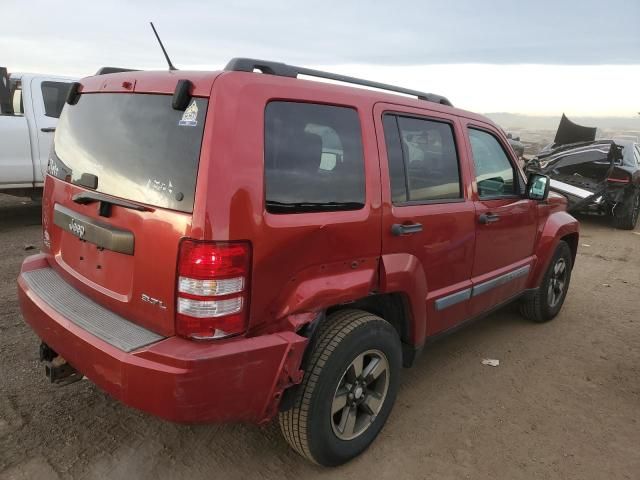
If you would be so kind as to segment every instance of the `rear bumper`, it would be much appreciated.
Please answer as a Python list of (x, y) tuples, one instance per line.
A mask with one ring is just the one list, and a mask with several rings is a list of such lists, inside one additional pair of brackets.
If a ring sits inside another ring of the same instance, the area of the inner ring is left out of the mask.
[(260, 423), (267, 421), (274, 416), (284, 389), (301, 380), (300, 363), (307, 339), (292, 332), (284, 332), (250, 338), (238, 338), (214, 343), (196, 342), (176, 337), (169, 337), (129, 352), (120, 349), (93, 335), (62, 315), (34, 291), (25, 280), (24, 273), (35, 269), (50, 268), (44, 255), (36, 255), (25, 259), (18, 282), (19, 301), (24, 318), (40, 338), (94, 383), (125, 404), (171, 421), (191, 423), (241, 421)]
[(553, 191), (563, 194), (568, 200), (568, 211), (577, 210), (587, 207), (593, 206), (602, 207), (604, 204), (604, 185), (595, 191), (577, 187), (569, 184), (552, 178), (551, 180), (550, 187)]

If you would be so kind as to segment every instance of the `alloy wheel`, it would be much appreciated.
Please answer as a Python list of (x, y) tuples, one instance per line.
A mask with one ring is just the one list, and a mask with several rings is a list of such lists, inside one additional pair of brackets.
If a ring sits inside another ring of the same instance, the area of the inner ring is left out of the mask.
[(383, 405), (388, 391), (390, 368), (386, 356), (380, 350), (369, 350), (358, 355), (347, 368), (343, 374), (334, 395), (331, 411), (331, 422), (334, 434), (341, 440), (351, 440), (363, 434), (375, 420)]
[(553, 268), (549, 283), (548, 292), (548, 298), (549, 306), (552, 308), (556, 307), (561, 300), (562, 300), (567, 282), (567, 264), (565, 258), (559, 258), (556, 262)]

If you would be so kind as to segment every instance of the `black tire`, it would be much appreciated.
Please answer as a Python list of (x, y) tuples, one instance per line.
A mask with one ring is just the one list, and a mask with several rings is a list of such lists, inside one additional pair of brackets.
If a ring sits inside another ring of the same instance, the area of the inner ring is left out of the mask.
[(622, 204), (616, 206), (613, 212), (612, 224), (615, 228), (627, 230), (631, 230), (635, 229), (640, 213), (640, 189), (636, 188), (629, 194), (628, 194)]
[[(522, 299), (520, 303), (520, 312), (525, 318), (538, 323), (542, 323), (552, 320), (560, 311), (564, 302), (570, 283), (572, 267), (572, 255), (569, 245), (564, 241), (560, 241), (558, 245), (540, 286), (535, 292)], [(555, 278), (555, 268), (563, 261), (566, 274), (562, 291), (559, 295), (556, 286), (559, 283), (553, 283)]]
[[(401, 343), (397, 333), (392, 326), (381, 318), (364, 311), (351, 309), (339, 311), (329, 315), (314, 337), (303, 380), (297, 388), (293, 402), (293, 407), (279, 414), (279, 421), (282, 433), (292, 448), (304, 457), (320, 465), (333, 466), (343, 464), (363, 452), (374, 440), (386, 422), (395, 401), (402, 361)], [(384, 395), (375, 393), (379, 410), (376, 415), (369, 416), (360, 404), (348, 405), (367, 398), (368, 393), (363, 393), (361, 388), (357, 399), (349, 392), (349, 403), (332, 415), (332, 406), (345, 387), (352, 363), (371, 352), (373, 356), (381, 353), (388, 367), (373, 383), (380, 382), (384, 375), (386, 387)], [(365, 429), (353, 439), (340, 439), (336, 430), (336, 419), (345, 414), (350, 417), (352, 411), (361, 416), (359, 426)]]

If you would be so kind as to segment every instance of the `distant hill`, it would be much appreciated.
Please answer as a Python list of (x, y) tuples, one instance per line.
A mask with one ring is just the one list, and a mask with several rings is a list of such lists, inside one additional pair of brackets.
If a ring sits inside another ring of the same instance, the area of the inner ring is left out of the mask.
[[(561, 115), (555, 116), (535, 116), (501, 112), (484, 114), (506, 130), (513, 129), (549, 130), (556, 131)], [(569, 116), (570, 120), (581, 125), (597, 127), (600, 129), (623, 131), (629, 130), (640, 131), (640, 115), (633, 117), (591, 117)]]

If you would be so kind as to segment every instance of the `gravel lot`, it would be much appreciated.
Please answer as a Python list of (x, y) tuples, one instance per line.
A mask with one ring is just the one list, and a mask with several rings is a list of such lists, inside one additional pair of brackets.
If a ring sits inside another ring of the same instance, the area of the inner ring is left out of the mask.
[[(15, 281), (22, 258), (37, 251), (40, 243), (40, 207), (26, 200), (0, 196), (0, 462), (0, 479), (54, 478), (147, 479), (177, 478), (202, 479), (304, 478), (563, 479), (640, 479), (640, 228), (633, 232), (612, 230), (605, 219), (583, 217), (581, 245), (569, 295), (561, 315), (550, 324), (534, 325), (522, 320), (511, 306), (433, 345), (411, 370), (404, 370), (401, 390), (391, 419), (376, 442), (364, 455), (339, 469), (329, 470), (308, 464), (289, 449), (274, 423), (264, 428), (241, 425), (180, 426), (158, 420), (117, 403), (87, 381), (60, 388), (48, 384), (37, 358), (38, 339), (22, 321), (16, 297)], [(500, 367), (482, 366), (482, 358), (500, 359)]]

